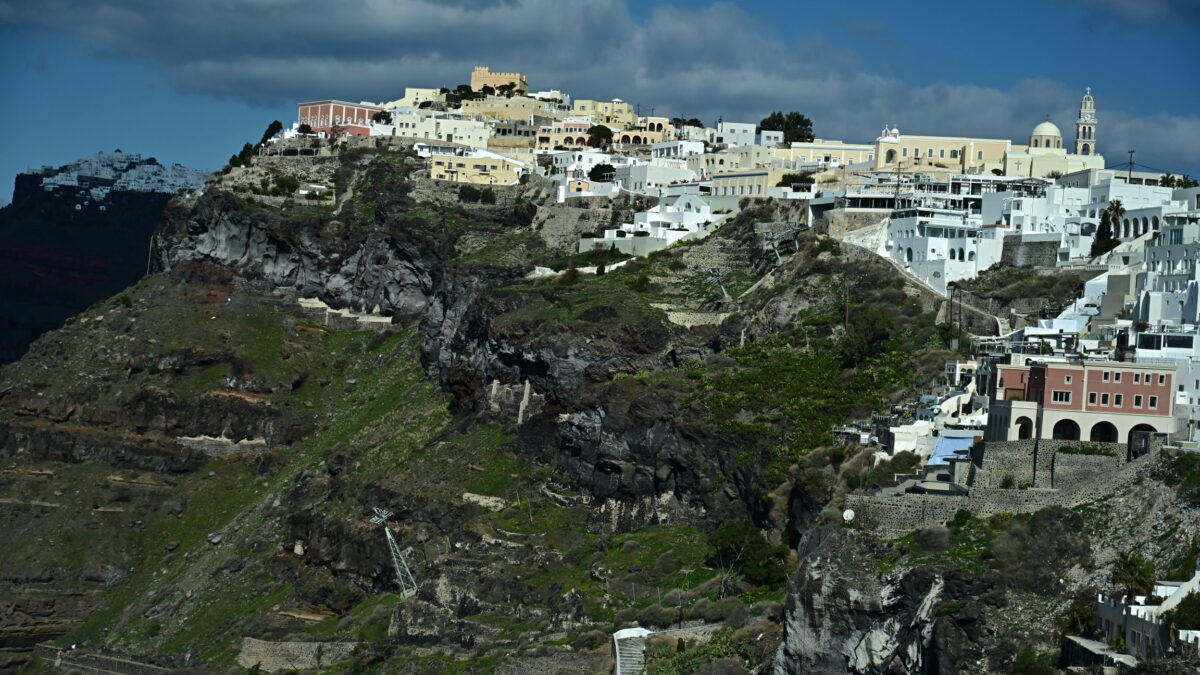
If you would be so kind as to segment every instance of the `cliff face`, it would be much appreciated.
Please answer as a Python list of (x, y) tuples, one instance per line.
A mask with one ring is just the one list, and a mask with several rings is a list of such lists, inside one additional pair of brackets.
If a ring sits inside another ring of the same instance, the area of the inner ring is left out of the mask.
[(43, 191), (40, 176), (25, 174), (17, 176), (13, 202), (0, 210), (0, 314), (6, 325), (0, 336), (0, 364), (20, 359), (34, 339), (96, 302), (119, 292), (136, 281), (146, 272), (150, 239), (171, 195), (154, 192), (112, 191), (102, 203), (90, 203), (78, 209), (74, 195), (62, 189)]
[[(0, 551), (8, 624), (0, 623), (0, 646), (70, 632), (82, 645), (183, 666), (232, 663), (231, 644), (244, 637), (295, 642), (296, 634), (370, 644), (365, 656), (432, 672), (471, 659), (479, 672), (522, 669), (522, 660), (571, 653), (600, 660), (614, 626), (729, 623), (727, 641), (747, 666), (769, 661), (783, 615), (779, 603), (742, 601), (781, 591), (788, 543), (800, 540), (800, 569), (792, 583), (779, 672), (946, 672), (969, 659), (971, 598), (990, 593), (988, 582), (918, 570), (882, 579), (852, 561), (883, 555), (864, 539), (840, 530), (811, 530), (854, 462), (838, 452), (806, 453), (826, 443), (830, 426), (872, 409), (915, 377), (903, 356), (880, 354), (887, 345), (934, 342), (932, 300), (908, 292), (894, 272), (809, 233), (797, 238), (785, 264), (745, 298), (730, 303), (706, 280), (711, 266), (730, 266), (730, 292), (740, 296), (774, 261), (756, 250), (752, 225), (775, 217), (770, 204), (748, 210), (709, 239), (581, 278), (532, 279), (534, 267), (594, 264), (569, 250), (578, 226), (589, 232), (620, 218), (621, 208), (547, 204), (545, 184), (498, 188), (498, 205), (461, 203), (449, 187), (413, 177), (421, 165), (405, 153), (314, 158), (339, 186), (340, 202), (316, 204), (211, 186), (201, 197), (173, 202), (151, 244), (152, 275), (36, 342), (27, 357), (0, 372), (1, 488), (21, 507), (0, 517), (16, 541), (34, 542), (46, 526), (60, 531), (53, 545)], [(409, 555), (419, 589), (401, 600), (381, 526), (369, 521), (376, 505), (395, 511), (388, 527)], [(51, 594), (19, 584), (34, 577), (93, 599), (86, 607), (32, 617)], [(860, 326), (842, 307), (852, 299), (872, 307), (880, 326)], [(674, 310), (693, 318), (684, 327), (666, 318)]]
[(870, 566), (881, 554), (860, 536), (846, 530), (820, 528), (807, 532), (800, 541), (801, 561), (789, 583), (784, 639), (777, 656), (775, 672), (779, 675), (797, 673), (923, 673), (949, 674), (980, 669), (981, 647), (987, 634), (982, 620), (987, 611), (1003, 604), (1005, 594), (994, 578), (973, 579), (964, 572), (935, 573), (921, 567), (881, 578)]

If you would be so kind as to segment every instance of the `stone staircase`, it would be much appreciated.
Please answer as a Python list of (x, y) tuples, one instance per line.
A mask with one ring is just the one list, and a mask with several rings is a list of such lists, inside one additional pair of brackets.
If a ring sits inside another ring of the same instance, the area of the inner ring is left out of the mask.
[(642, 675), (645, 671), (645, 640), (654, 632), (643, 628), (637, 627), (620, 630), (613, 634), (614, 651), (616, 664), (615, 669), (615, 675)]

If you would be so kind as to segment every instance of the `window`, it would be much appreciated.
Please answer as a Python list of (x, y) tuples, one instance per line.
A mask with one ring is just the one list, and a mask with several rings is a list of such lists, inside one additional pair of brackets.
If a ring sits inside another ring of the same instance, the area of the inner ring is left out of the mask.
[(1136, 385), (1140, 382), (1140, 374), (1138, 373), (1134, 373), (1133, 380)]
[(908, 148), (902, 148), (902, 156), (904, 157), (908, 157)]
[(1106, 382), (1110, 381), (1110, 372), (1105, 370), (1102, 374), (1102, 381)]
[(1052, 401), (1056, 403), (1070, 403), (1071, 397), (1071, 392), (1067, 391), (1056, 391), (1058, 390), (1052, 392)]
[(1097, 401), (1097, 393), (1093, 392), (1092, 391), (1089, 395), (1089, 399), (1088, 401), (1090, 405), (1095, 405)]
[(1165, 383), (1165, 375), (1161, 374), (1158, 377), (1158, 384), (1160, 385), (1164, 385)]
[(977, 160), (980, 160), (980, 162), (983, 158), (983, 150), (982, 152), (981, 150), (977, 152)]
[(1158, 397), (1153, 395), (1149, 397), (1149, 408), (1154, 409), (1158, 407), (1157, 405), (1158, 401)]
[(1071, 384), (1073, 380), (1073, 376), (1068, 375), (1064, 377), (1064, 382), (1067, 384)]
[(1114, 381), (1117, 382), (1121, 382), (1122, 377), (1122, 373), (1120, 372), (1115, 372), (1114, 375)]
[(934, 157), (934, 149), (930, 147), (927, 151), (927, 157), (932, 158)]
[(1109, 401), (1110, 395), (1107, 393), (1103, 393), (1101, 396), (1101, 406), (1109, 406)]
[(945, 158), (945, 149), (940, 149), (939, 152), (939, 158)]
[(1123, 404), (1123, 394), (1114, 394), (1114, 407), (1121, 407)]
[(1134, 408), (1141, 408), (1143, 404), (1143, 395), (1135, 395), (1134, 402)]

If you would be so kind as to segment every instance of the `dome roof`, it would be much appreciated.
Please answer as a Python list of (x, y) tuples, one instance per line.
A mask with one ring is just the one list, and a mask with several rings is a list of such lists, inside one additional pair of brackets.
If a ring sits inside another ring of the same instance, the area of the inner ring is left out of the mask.
[(1037, 125), (1033, 130), (1031, 136), (1050, 136), (1061, 137), (1062, 135), (1060, 129), (1054, 124), (1048, 120)]

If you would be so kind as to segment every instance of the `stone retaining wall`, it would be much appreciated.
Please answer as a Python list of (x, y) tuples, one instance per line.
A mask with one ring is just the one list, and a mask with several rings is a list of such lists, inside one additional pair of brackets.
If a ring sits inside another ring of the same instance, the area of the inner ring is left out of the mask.
[[(967, 510), (977, 517), (986, 517), (1000, 513), (1030, 513), (1049, 506), (1073, 507), (1098, 500), (1122, 491), (1155, 471), (1161, 457), (1161, 438), (1157, 437), (1150, 453), (1132, 462), (1124, 463), (1118, 458), (1106, 456), (1073, 455), (1056, 451), (1064, 442), (1044, 441), (1043, 455), (1053, 457), (1055, 489), (999, 489), (1003, 473), (1011, 463), (1024, 458), (1026, 470), (1013, 469), (1018, 484), (1025, 480), (1016, 476), (1032, 476), (1030, 465), (1036, 452), (1031, 441), (992, 443), (985, 449), (984, 466), (978, 470), (976, 482), (966, 497), (905, 494), (893, 497), (866, 495), (847, 495), (846, 507), (854, 510), (856, 522), (887, 538), (895, 538), (921, 528), (950, 521), (959, 509)], [(1089, 445), (1123, 447), (1118, 444), (1096, 444)]]
[(283, 670), (299, 670), (320, 669), (329, 666), (350, 656), (354, 649), (363, 643), (353, 642), (271, 642), (245, 637), (236, 662), (243, 667), (249, 669), (258, 666), (260, 670), (267, 672), (275, 672)]

